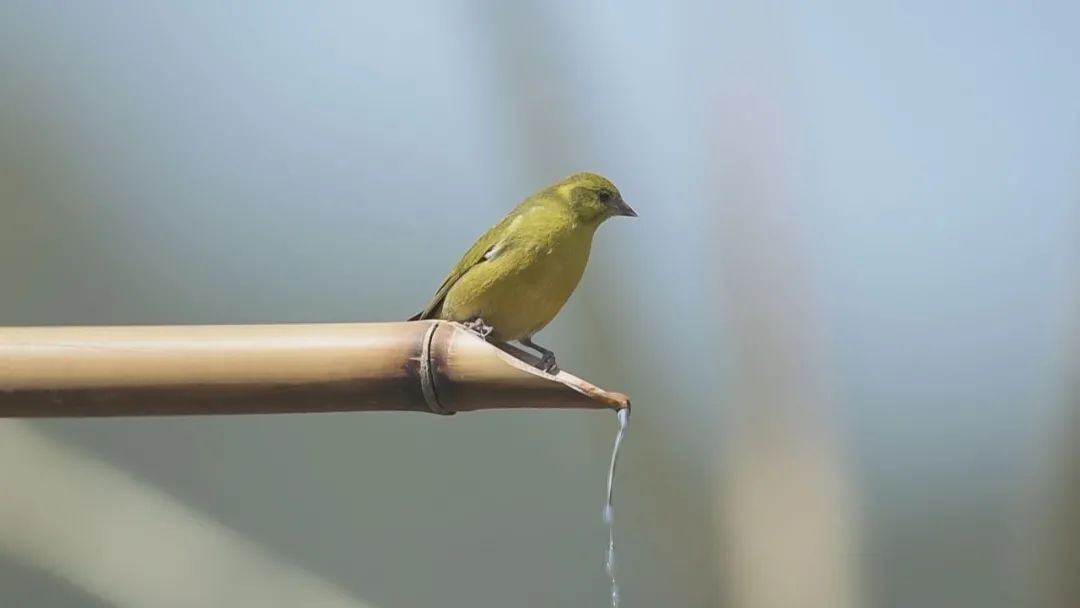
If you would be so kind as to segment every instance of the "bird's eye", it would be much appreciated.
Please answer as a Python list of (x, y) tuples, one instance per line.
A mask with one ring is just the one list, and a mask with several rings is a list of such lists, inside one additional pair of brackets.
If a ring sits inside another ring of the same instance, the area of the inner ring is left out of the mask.
[(600, 190), (597, 195), (599, 200), (605, 203), (611, 200), (613, 196), (612, 192), (608, 190)]

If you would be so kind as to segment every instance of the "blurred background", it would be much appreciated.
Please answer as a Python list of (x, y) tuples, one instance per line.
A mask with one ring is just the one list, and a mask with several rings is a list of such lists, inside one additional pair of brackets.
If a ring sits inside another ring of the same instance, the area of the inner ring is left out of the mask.
[[(827, 8), (792, 2), (236, 2), (53, 2), (6, 0), (0, 14), (0, 325), (248, 323), (399, 320), (417, 311), (471, 241), (523, 197), (568, 173), (592, 169), (612, 178), (641, 217), (607, 223), (597, 234), (589, 270), (565, 311), (539, 338), (569, 371), (634, 397), (635, 413), (615, 489), (623, 606), (728, 606), (736, 608), (1080, 606), (1080, 318), (1076, 315), (1080, 187), (1080, 5), (1073, 2), (836, 2)], [(593, 412), (506, 412), (454, 416), (383, 414), (0, 423), (0, 607), (323, 606), (386, 608), (609, 605), (600, 507), (615, 417)]]

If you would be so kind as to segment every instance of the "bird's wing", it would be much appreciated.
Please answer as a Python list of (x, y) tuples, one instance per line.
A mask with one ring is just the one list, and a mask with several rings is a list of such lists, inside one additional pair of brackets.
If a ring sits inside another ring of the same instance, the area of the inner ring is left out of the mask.
[(514, 221), (520, 216), (515, 213), (511, 213), (482, 235), (470, 248), (462, 258), (446, 277), (426, 307), (420, 312), (409, 319), (410, 321), (434, 318), (439, 310), (447, 294), (457, 281), (473, 268), (493, 258), (495, 254), (501, 253), (510, 243)]

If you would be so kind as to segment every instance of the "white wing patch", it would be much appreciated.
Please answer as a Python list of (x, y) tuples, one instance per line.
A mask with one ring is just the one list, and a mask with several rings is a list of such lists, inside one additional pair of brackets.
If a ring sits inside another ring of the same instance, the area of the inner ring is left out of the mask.
[[(501, 241), (492, 246), (483, 256), (483, 260), (488, 261), (492, 260), (505, 250), (507, 238)], [(505, 237), (510, 237), (521, 224), (524, 218), (524, 215), (520, 215), (513, 220), (507, 228), (505, 233)]]

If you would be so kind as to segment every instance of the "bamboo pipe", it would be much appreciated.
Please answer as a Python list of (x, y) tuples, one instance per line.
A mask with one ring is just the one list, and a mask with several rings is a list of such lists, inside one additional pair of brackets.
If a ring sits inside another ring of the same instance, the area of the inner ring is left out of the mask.
[(199, 326), (55, 327), (0, 328), (0, 417), (86, 417), (288, 413), (346, 411), (415, 411), (441, 414), (497, 408), (551, 408), (622, 409), (631, 406), (626, 395), (605, 391), (568, 373), (545, 374), (526, 362), (536, 358), (510, 346), (494, 347), (458, 324), (436, 321), (386, 323)]

